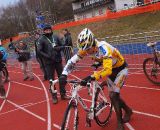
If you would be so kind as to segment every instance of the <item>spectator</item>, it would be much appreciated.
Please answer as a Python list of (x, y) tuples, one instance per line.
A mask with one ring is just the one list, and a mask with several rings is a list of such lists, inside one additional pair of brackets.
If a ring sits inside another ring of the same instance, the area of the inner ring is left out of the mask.
[(61, 42), (61, 45), (64, 46), (65, 42), (65, 38), (63, 33), (61, 32), (60, 31), (59, 35), (58, 35)]
[[(2, 46), (1, 39), (0, 41), (0, 51), (3, 55), (2, 59), (1, 60), (2, 64), (5, 64), (7, 63), (8, 54), (6, 49)], [(7, 68), (5, 68), (6, 70), (7, 74), (6, 72), (7, 77), (5, 81), (3, 82), (8, 82), (9, 80), (9, 74)], [(3, 65), (5, 67), (7, 66), (5, 65), (5, 66)]]
[(40, 65), (40, 67), (44, 75), (44, 81), (47, 80), (47, 72), (44, 64), (42, 58), (38, 52), (37, 51), (38, 44), (38, 40), (40, 36), (41, 35), (37, 32), (35, 35), (35, 46), (36, 58), (38, 62)]
[[(62, 64), (61, 49), (61, 43), (59, 37), (57, 35), (53, 34), (52, 29), (50, 25), (46, 25), (43, 30), (44, 32), (44, 34), (39, 38), (38, 51), (38, 52), (41, 56), (47, 71), (47, 76), (48, 80), (54, 80), (55, 76), (55, 69), (59, 78), (60, 74), (61, 75), (63, 68)], [(66, 91), (63, 85), (60, 85), (60, 91), (61, 99), (64, 100), (68, 98), (66, 95)], [(52, 100), (54, 104), (58, 103), (57, 93), (50, 88), (50, 91), (52, 96)], [(54, 89), (56, 89), (55, 87)]]
[(64, 38), (64, 47), (65, 45), (64, 54), (66, 62), (67, 64), (67, 62), (72, 56), (73, 55), (72, 50), (73, 46), (72, 42), (71, 33), (67, 30), (69, 29), (65, 29), (63, 30)]
[(2, 75), (3, 71), (2, 73), (3, 63), (2, 62), (3, 54), (0, 50), (0, 96), (3, 98), (5, 98), (6, 92), (3, 84)]
[[(32, 67), (30, 59), (31, 58), (30, 53), (30, 51), (27, 45), (22, 41), (20, 41), (17, 46), (16, 45), (15, 51), (18, 55), (18, 61), (22, 63), (22, 70), (24, 74), (24, 81), (27, 81), (25, 80), (30, 79), (30, 81), (34, 80), (34, 77), (32, 71)], [(28, 68), (28, 73), (27, 70), (27, 66)]]
[(12, 38), (10, 38), (10, 42), (8, 46), (8, 47), (10, 50), (14, 50), (15, 49), (14, 44), (12, 40)]

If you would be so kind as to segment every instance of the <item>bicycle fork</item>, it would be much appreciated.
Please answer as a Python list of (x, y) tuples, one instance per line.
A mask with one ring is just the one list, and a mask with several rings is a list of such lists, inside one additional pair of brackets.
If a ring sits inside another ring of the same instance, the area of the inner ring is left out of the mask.
[(88, 113), (87, 112), (86, 119), (86, 125), (87, 127), (91, 127), (91, 120), (95, 119), (94, 118), (94, 113), (95, 99), (95, 93), (97, 90), (96, 84), (94, 82), (93, 85), (94, 86), (92, 92), (93, 90), (92, 95), (93, 93), (92, 98), (92, 103)]

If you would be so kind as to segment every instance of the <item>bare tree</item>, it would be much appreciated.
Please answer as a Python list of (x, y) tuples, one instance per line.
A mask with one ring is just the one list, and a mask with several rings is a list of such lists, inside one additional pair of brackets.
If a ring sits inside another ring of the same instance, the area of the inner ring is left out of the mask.
[(36, 15), (36, 11), (40, 11), (44, 13), (47, 12), (47, 17), (49, 17), (52, 21), (57, 22), (59, 22), (67, 20), (73, 18), (71, 2), (73, 1), (71, 0), (29, 0), (21, 0), (14, 5), (10, 5), (5, 8), (1, 8), (0, 11), (0, 34), (3, 39), (8, 37), (16, 35), (20, 32), (27, 31), (31, 31), (35, 29), (36, 28), (35, 19)]

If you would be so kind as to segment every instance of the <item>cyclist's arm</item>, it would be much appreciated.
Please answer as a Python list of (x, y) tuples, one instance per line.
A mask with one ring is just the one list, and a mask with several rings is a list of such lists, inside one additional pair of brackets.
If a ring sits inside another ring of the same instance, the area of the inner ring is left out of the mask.
[(94, 73), (92, 76), (93, 78), (94, 76), (96, 80), (100, 80), (98, 79), (103, 78), (106, 76), (110, 75), (112, 72), (112, 58), (106, 58), (104, 59), (103, 60), (103, 69), (99, 71), (95, 72)]
[(99, 71), (95, 72), (94, 73), (92, 76), (95, 77), (96, 80), (100, 80), (98, 79), (103, 78), (106, 76), (110, 75), (112, 72), (112, 48), (109, 46), (103, 45), (99, 47), (99, 48), (103, 55), (101, 58), (102, 58), (102, 61), (103, 69)]
[(81, 59), (87, 54), (86, 51), (84, 51), (80, 50), (80, 52), (79, 50), (77, 54), (76, 54), (69, 60), (68, 61), (66, 65), (63, 70), (62, 74), (65, 75), (67, 75), (72, 72), (73, 69), (76, 63)]

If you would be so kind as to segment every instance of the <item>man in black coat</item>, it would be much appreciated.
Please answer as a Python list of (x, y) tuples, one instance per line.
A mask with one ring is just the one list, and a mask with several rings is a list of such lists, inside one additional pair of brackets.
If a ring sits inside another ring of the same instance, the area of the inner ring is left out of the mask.
[[(48, 80), (54, 80), (55, 78), (55, 69), (59, 78), (63, 70), (62, 61), (61, 51), (62, 49), (61, 43), (59, 37), (57, 35), (53, 34), (52, 29), (50, 25), (46, 25), (43, 30), (44, 32), (44, 34), (39, 38), (38, 42), (38, 46), (37, 50), (41, 57), (45, 66), (47, 72), (47, 76)], [(60, 85), (60, 89), (61, 99), (68, 99), (68, 97), (66, 95), (66, 91), (63, 85)], [(56, 104), (58, 102), (57, 95), (56, 91), (52, 92), (53, 88), (51, 89), (50, 87), (50, 91), (52, 95), (53, 103)]]
[(35, 42), (35, 48), (36, 58), (44, 75), (44, 81), (48, 79), (47, 76), (47, 72), (44, 64), (41, 56), (38, 52), (37, 50), (38, 46), (39, 41), (38, 43), (38, 41), (41, 35), (37, 32), (35, 34), (35, 39), (34, 44)]

